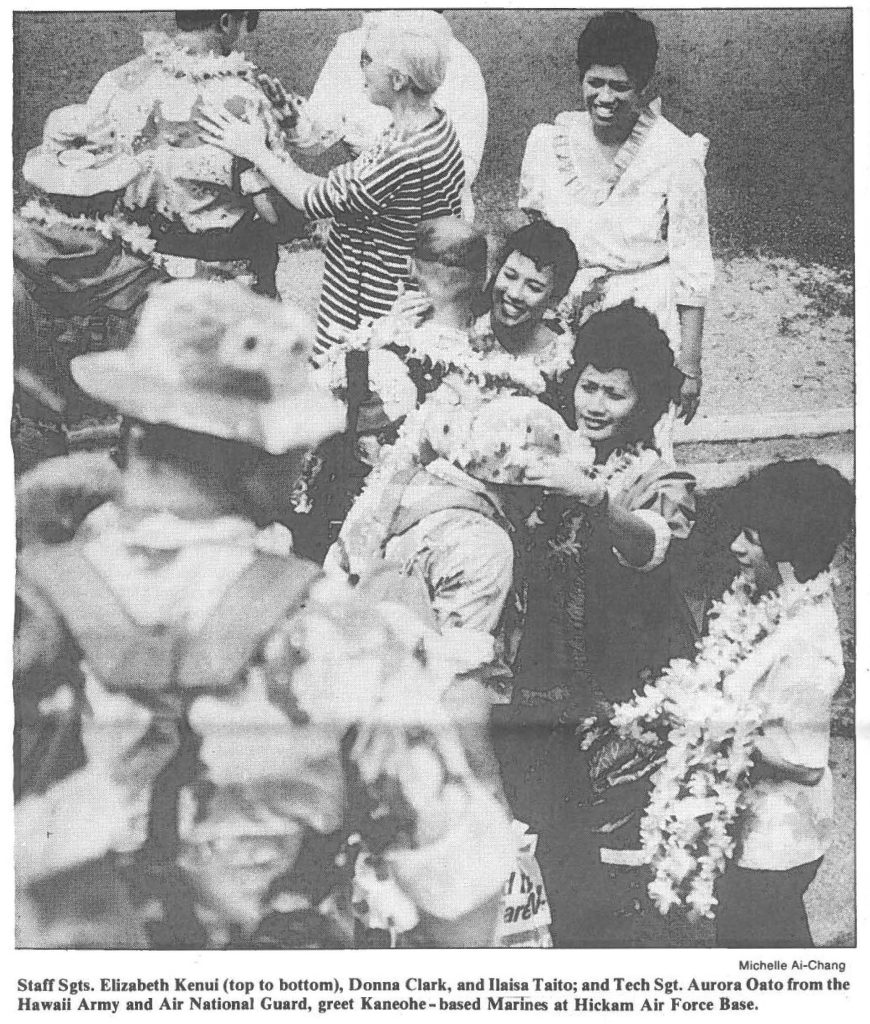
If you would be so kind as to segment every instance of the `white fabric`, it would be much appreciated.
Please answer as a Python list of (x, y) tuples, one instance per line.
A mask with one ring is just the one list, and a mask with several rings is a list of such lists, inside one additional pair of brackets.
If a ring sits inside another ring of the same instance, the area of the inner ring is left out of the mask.
[(665, 519), (658, 513), (650, 509), (638, 509), (632, 513), (642, 520), (653, 529), (655, 536), (654, 548), (647, 562), (641, 565), (636, 565), (626, 560), (614, 546), (613, 552), (620, 564), (640, 572), (649, 572), (661, 565), (669, 547), (672, 536), (671, 528)]
[(837, 618), (831, 599), (805, 607), (763, 642), (741, 668), (740, 679), (728, 681), (743, 687), (750, 681), (752, 698), (763, 706), (763, 749), (785, 762), (808, 769), (823, 769), (823, 776), (817, 785), (806, 785), (786, 779), (762, 778), (749, 789), (741, 831), (738, 864), (746, 869), (781, 870), (812, 862), (824, 855), (832, 841), (834, 828), (832, 778), (828, 765), (832, 700), (842, 681), (844, 672)]
[(608, 178), (594, 172), (588, 141), (590, 133), (588, 113), (568, 112), (557, 115), (554, 124), (538, 124), (529, 135), (521, 171), (519, 207), (539, 214), (569, 232), (578, 252), (581, 267), (570, 291), (578, 298), (596, 284), (601, 298), (585, 306), (584, 317), (632, 298), (656, 315), (677, 356), (681, 341), (677, 305), (704, 307), (711, 290), (714, 272), (708, 226), (704, 163), (708, 142), (701, 136), (687, 137), (661, 115), (656, 102), (652, 103), (617, 156)]
[[(391, 124), (391, 114), (387, 109), (371, 103), (364, 88), (364, 79), (360, 66), (360, 56), (366, 32), (362, 28), (340, 35), (322, 70), (309, 100), (308, 115), (315, 128), (310, 137), (297, 141), (300, 147), (327, 147), (342, 139), (356, 154), (375, 145), (385, 129)], [(433, 103), (447, 113), (454, 127), (462, 150), (467, 181), (462, 198), (464, 218), (473, 221), (474, 207), (470, 190), (479, 170), (486, 140), (488, 123), (488, 103), (485, 84), (477, 61), (461, 43), (452, 38), (449, 46), (445, 82), (433, 95)]]

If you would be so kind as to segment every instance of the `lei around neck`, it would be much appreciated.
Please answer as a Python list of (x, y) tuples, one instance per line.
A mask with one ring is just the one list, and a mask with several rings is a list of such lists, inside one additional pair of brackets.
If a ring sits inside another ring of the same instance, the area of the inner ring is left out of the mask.
[(368, 350), (392, 346), (406, 350), (406, 358), (428, 361), (442, 378), (454, 373), (494, 397), (505, 393), (532, 397), (542, 394), (546, 389), (549, 381), (562, 375), (571, 366), (571, 346), (566, 337), (557, 337), (542, 350), (531, 354), (513, 355), (502, 348), (492, 332), (487, 318), (482, 318), (467, 331), (427, 322), (409, 331), (401, 320), (390, 318), (389, 314), (380, 320), (367, 323), (348, 335), (345, 344), (329, 358), (342, 358), (347, 349)]
[(215, 78), (236, 76), (250, 79), (256, 74), (255, 65), (247, 59), (243, 53), (235, 51), (227, 55), (217, 54), (212, 51), (206, 54), (197, 54), (166, 33), (157, 31), (143, 33), (143, 46), (145, 54), (167, 74), (175, 78), (187, 78), (197, 82)]

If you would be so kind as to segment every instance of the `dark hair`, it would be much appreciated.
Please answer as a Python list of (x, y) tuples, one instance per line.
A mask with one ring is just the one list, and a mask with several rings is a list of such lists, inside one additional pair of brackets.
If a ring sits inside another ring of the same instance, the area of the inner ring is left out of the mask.
[(577, 62), (581, 79), (594, 64), (610, 67), (622, 66), (636, 87), (641, 90), (647, 85), (654, 71), (658, 54), (658, 44), (655, 29), (651, 22), (641, 18), (634, 11), (609, 11), (590, 19), (580, 35), (577, 45)]
[(176, 10), (175, 15), (175, 21), (177, 28), (181, 31), (198, 31), (210, 28), (216, 24), (224, 14), (229, 14), (235, 19), (240, 20), (245, 19), (247, 31), (252, 32), (257, 28), (259, 17), (259, 11), (253, 10), (227, 9), (223, 10)]
[(497, 265), (487, 289), (489, 293), (504, 264), (513, 252), (517, 252), (531, 260), (539, 271), (552, 267), (554, 278), (554, 297), (557, 301), (564, 298), (579, 269), (579, 262), (576, 249), (567, 231), (541, 218), (524, 226), (511, 234), (500, 249)]
[(645, 441), (651, 437), (653, 427), (667, 409), (680, 375), (675, 369), (673, 354), (666, 334), (660, 329), (657, 319), (647, 310), (627, 301), (617, 306), (592, 315), (585, 323), (574, 329), (573, 365), (557, 385), (558, 409), (572, 428), (576, 428), (574, 393), (580, 376), (585, 368), (590, 365), (602, 373), (618, 369), (627, 371), (640, 400), (633, 417), (637, 432), (634, 440)]
[(848, 481), (835, 469), (811, 459), (772, 463), (751, 474), (736, 485), (726, 500), (727, 517), (734, 530), (746, 528), (756, 531), (767, 559), (772, 563), (789, 562), (794, 568), (796, 578), (802, 582), (812, 578), (829, 566), (838, 547), (849, 531), (854, 509), (854, 492)]

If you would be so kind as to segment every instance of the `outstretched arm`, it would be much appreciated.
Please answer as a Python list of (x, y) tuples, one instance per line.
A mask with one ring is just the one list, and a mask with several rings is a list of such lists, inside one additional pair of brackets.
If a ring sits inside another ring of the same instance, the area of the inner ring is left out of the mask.
[(210, 107), (200, 115), (197, 121), (204, 141), (223, 149), (235, 156), (248, 160), (264, 175), (279, 193), (298, 209), (303, 209), (306, 192), (321, 180), (319, 176), (307, 173), (297, 166), (286, 153), (280, 157), (267, 147), (267, 130), (265, 125), (255, 119), (246, 121), (216, 107)]

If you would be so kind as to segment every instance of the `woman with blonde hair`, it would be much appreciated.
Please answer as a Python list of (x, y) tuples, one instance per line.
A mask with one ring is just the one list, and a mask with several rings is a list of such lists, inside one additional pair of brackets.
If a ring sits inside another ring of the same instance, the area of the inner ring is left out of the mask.
[(461, 195), (465, 181), (462, 151), (448, 116), (432, 104), (432, 95), (444, 81), (446, 59), (442, 42), (418, 28), (415, 11), (386, 14), (369, 27), (361, 54), (361, 65), (370, 102), (388, 109), (394, 121), (375, 146), (323, 177), (303, 172), (287, 154), (270, 151), (261, 127), (212, 108), (199, 119), (203, 137), (237, 156), (250, 160), (288, 201), (313, 219), (333, 218), (326, 246), (326, 261), (318, 317), (317, 352), (342, 341), (346, 331), (356, 329), (365, 318), (377, 318), (390, 310), (403, 282), (407, 281), (417, 225), (424, 219), (461, 215)]

